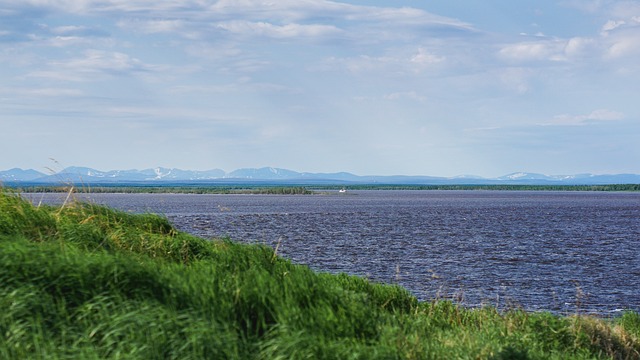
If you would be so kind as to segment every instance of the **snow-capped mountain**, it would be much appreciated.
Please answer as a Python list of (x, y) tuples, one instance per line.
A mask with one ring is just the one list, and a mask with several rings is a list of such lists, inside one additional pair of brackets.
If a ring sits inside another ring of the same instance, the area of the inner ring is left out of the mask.
[(268, 167), (258, 168), (260, 169), (252, 168), (245, 168), (236, 170), (229, 173), (225, 175), (226, 178), (243, 179), (275, 180), (280, 179), (292, 179), (300, 177), (300, 173), (293, 171), (284, 169)]
[(159, 167), (150, 169), (138, 170), (134, 169), (130, 170), (120, 170), (102, 171), (85, 167), (69, 167), (55, 174), (47, 176), (43, 174), (35, 178), (21, 181), (30, 181), (48, 183), (54, 182), (61, 183), (91, 183), (132, 182), (157, 181), (194, 181), (218, 179), (224, 177), (225, 171), (218, 169), (203, 171), (190, 171), (178, 169), (171, 169)]
[(177, 169), (175, 168), (171, 169), (159, 167), (158, 168), (142, 170), (140, 173), (146, 176), (145, 180), (192, 180), (190, 181), (217, 179), (224, 177), (226, 173), (222, 170), (218, 169), (203, 171), (194, 171)]
[(504, 182), (508, 182), (528, 184), (581, 184), (588, 185), (611, 184), (640, 184), (640, 175), (632, 174), (609, 174), (601, 175), (587, 174), (565, 175), (548, 175), (533, 173), (518, 172), (499, 177), (496, 179)]
[(513, 173), (499, 177), (498, 179), (501, 180), (551, 180), (551, 177), (550, 177), (546, 175), (534, 173), (516, 172), (517, 173)]
[(70, 167), (52, 175), (47, 175), (34, 170), (13, 169), (0, 172), (0, 181), (6, 183), (17, 183), (21, 182), (32, 183), (57, 184), (143, 183), (225, 182), (243, 182), (262, 181), (296, 183), (341, 183), (380, 184), (449, 185), (464, 184), (475, 185), (508, 184), (545, 185), (589, 185), (612, 184), (640, 184), (640, 175), (630, 174), (597, 175), (589, 174), (565, 175), (546, 175), (535, 173), (518, 172), (495, 178), (484, 178), (471, 175), (452, 177), (410, 176), (405, 175), (387, 176), (359, 176), (347, 172), (329, 173), (318, 173), (300, 172), (279, 168), (266, 167), (262, 168), (244, 168), (227, 173), (220, 169), (196, 171), (157, 167), (141, 170), (120, 170), (102, 171), (86, 167)]

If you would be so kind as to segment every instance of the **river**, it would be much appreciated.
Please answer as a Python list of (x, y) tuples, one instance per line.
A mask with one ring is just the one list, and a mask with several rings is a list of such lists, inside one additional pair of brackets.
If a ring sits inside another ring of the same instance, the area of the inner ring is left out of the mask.
[[(421, 300), (450, 299), (470, 307), (489, 305), (501, 308), (522, 308), (533, 311), (543, 310), (564, 314), (580, 312), (604, 315), (615, 314), (626, 309), (640, 312), (640, 193), (618, 192), (481, 191), (350, 191), (346, 193), (329, 192), (313, 195), (199, 195), (177, 194), (93, 194), (76, 196), (129, 212), (150, 212), (164, 215), (179, 229), (205, 238), (226, 237), (242, 242), (266, 244), (278, 250), (278, 254), (319, 271), (340, 272), (368, 277), (372, 281), (401, 284)], [(33, 202), (59, 203), (65, 198), (63, 194), (29, 194)]]

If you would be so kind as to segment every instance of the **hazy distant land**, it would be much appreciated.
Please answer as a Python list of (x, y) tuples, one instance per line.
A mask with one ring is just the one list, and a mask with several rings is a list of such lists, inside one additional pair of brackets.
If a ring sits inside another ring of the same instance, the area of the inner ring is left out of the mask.
[(197, 185), (205, 184), (210, 185), (248, 184), (255, 185), (263, 184), (292, 186), (297, 185), (317, 185), (384, 186), (467, 186), (498, 185), (502, 186), (523, 185), (553, 186), (560, 185), (617, 185), (640, 184), (640, 174), (615, 174), (599, 175), (589, 174), (567, 175), (547, 175), (522, 172), (510, 174), (494, 178), (487, 178), (476, 176), (439, 177), (435, 176), (394, 175), (388, 176), (369, 175), (363, 176), (345, 172), (321, 173), (298, 172), (285, 169), (268, 167), (239, 169), (229, 172), (219, 169), (200, 171), (160, 168), (140, 170), (118, 170), (102, 171), (85, 167), (69, 167), (55, 173), (46, 174), (32, 169), (25, 170), (18, 168), (0, 171), (0, 181), (9, 185), (64, 185), (68, 184), (85, 185)]

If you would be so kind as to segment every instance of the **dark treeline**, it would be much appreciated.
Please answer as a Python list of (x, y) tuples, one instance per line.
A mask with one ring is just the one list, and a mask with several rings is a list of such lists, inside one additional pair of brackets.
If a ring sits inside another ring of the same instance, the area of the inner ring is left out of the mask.
[[(599, 185), (396, 185), (390, 184), (386, 185), (380, 184), (364, 184), (360, 185), (350, 185), (345, 188), (351, 190), (489, 190), (512, 191), (640, 191), (640, 184), (621, 184)], [(309, 187), (309, 189), (320, 190), (320, 189), (331, 190), (336, 190), (344, 188), (345, 186), (336, 186)]]
[[(640, 191), (640, 184), (579, 185), (435, 185), (405, 185), (383, 184), (353, 184), (348, 186), (342, 185), (283, 186), (272, 185), (166, 185), (106, 185), (94, 186), (86, 185), (73, 188), (73, 192), (82, 193), (171, 193), (194, 194), (263, 194), (286, 195), (306, 195), (316, 193), (323, 190), (337, 190), (341, 189), (354, 190), (459, 190), (531, 191)], [(20, 192), (33, 193), (62, 193), (71, 191), (71, 186), (58, 186), (34, 185), (32, 186), (15, 186), (14, 188)]]
[(29, 186), (17, 188), (18, 192), (33, 193), (64, 193), (68, 192), (85, 193), (152, 193), (165, 194), (169, 193), (192, 194), (262, 194), (285, 195), (302, 195), (311, 194), (312, 192), (304, 187), (284, 187), (280, 186), (266, 187), (214, 186), (84, 186), (80, 187), (60, 186)]

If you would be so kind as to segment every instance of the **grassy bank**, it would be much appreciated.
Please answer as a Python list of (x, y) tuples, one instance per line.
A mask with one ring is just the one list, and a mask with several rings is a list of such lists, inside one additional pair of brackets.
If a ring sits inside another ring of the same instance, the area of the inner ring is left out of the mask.
[(270, 247), (243, 245), (227, 240), (205, 240), (176, 231), (166, 219), (153, 215), (132, 215), (96, 205), (70, 202), (61, 207), (34, 206), (16, 194), (0, 189), (0, 358), (165, 359), (438, 359), (461, 358), (498, 359), (547, 359), (640, 358), (640, 314), (627, 313), (617, 319), (600, 319), (592, 317), (559, 317), (546, 313), (509, 312), (501, 313), (492, 308), (469, 310), (444, 301), (419, 302), (404, 289), (396, 286), (375, 284), (358, 277), (317, 273), (278, 257)]

